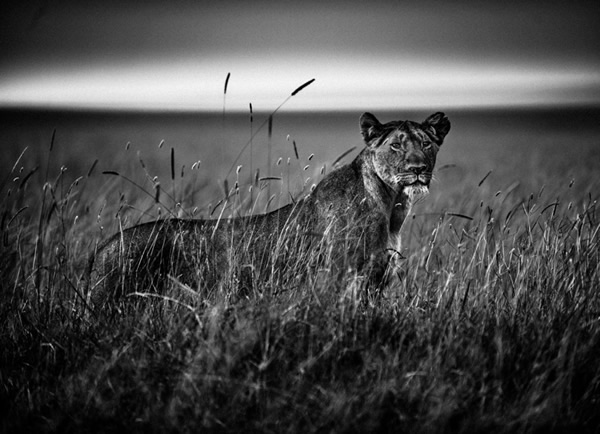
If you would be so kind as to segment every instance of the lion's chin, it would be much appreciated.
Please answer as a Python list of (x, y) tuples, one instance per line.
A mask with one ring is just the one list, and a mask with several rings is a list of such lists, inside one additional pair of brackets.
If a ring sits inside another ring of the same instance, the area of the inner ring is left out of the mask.
[(408, 197), (410, 202), (413, 203), (421, 199), (426, 196), (429, 192), (429, 188), (427, 185), (419, 183), (415, 183), (404, 187), (404, 192)]

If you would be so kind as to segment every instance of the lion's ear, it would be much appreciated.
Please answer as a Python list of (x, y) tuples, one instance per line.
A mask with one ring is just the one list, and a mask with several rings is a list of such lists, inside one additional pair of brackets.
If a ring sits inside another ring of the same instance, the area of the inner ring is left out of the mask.
[(423, 125), (432, 129), (437, 140), (438, 145), (441, 145), (445, 137), (449, 131), (451, 126), (450, 122), (443, 112), (438, 112), (431, 115), (424, 121)]
[(366, 112), (361, 115), (360, 120), (360, 125), (361, 133), (366, 144), (369, 145), (373, 140), (381, 135), (382, 125), (373, 114)]

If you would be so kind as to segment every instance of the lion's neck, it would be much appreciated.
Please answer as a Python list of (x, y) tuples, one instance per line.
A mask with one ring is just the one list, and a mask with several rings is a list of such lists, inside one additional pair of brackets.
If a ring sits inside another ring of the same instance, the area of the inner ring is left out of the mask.
[(365, 195), (370, 204), (391, 217), (394, 208), (398, 201), (401, 195), (381, 179), (377, 174), (370, 158), (366, 154), (362, 154), (355, 160), (361, 173), (364, 186)]

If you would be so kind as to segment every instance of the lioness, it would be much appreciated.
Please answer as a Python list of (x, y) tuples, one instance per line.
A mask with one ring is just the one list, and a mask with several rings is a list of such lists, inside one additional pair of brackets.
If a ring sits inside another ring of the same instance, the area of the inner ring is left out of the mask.
[(254, 282), (261, 282), (262, 290), (275, 281), (279, 285), (304, 274), (317, 263), (327, 263), (331, 272), (343, 273), (350, 269), (365, 277), (369, 285), (380, 286), (388, 265), (400, 249), (400, 229), (415, 200), (427, 193), (438, 151), (450, 128), (450, 122), (442, 112), (430, 116), (422, 123), (410, 121), (395, 121), (382, 124), (370, 112), (360, 116), (360, 129), (366, 146), (352, 162), (329, 173), (307, 197), (267, 214), (233, 219), (210, 220), (168, 219), (139, 225), (117, 233), (98, 248), (89, 263), (88, 297), (95, 308), (124, 292), (155, 290), (169, 279), (196, 289), (212, 290), (217, 285), (229, 282), (244, 290), (254, 289)]

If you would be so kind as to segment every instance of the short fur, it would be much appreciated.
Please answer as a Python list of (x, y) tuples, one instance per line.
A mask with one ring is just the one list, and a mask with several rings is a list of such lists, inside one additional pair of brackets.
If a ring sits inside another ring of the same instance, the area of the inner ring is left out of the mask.
[(97, 307), (125, 292), (154, 289), (170, 277), (195, 289), (210, 290), (227, 279), (235, 279), (240, 287), (252, 288), (255, 281), (268, 282), (275, 275), (283, 276), (286, 271), (307, 272), (307, 268), (293, 269), (299, 254), (309, 251), (318, 251), (315, 257), (327, 257), (334, 272), (345, 272), (350, 268), (369, 280), (371, 285), (381, 285), (387, 267), (400, 251), (400, 230), (415, 200), (427, 193), (439, 148), (450, 128), (450, 123), (443, 113), (437, 112), (423, 122), (397, 121), (382, 124), (369, 112), (360, 117), (360, 128), (366, 146), (352, 162), (329, 173), (306, 198), (267, 214), (227, 220), (193, 220), (169, 219), (139, 225), (116, 234), (101, 245), (90, 259), (88, 296), (92, 305)]

